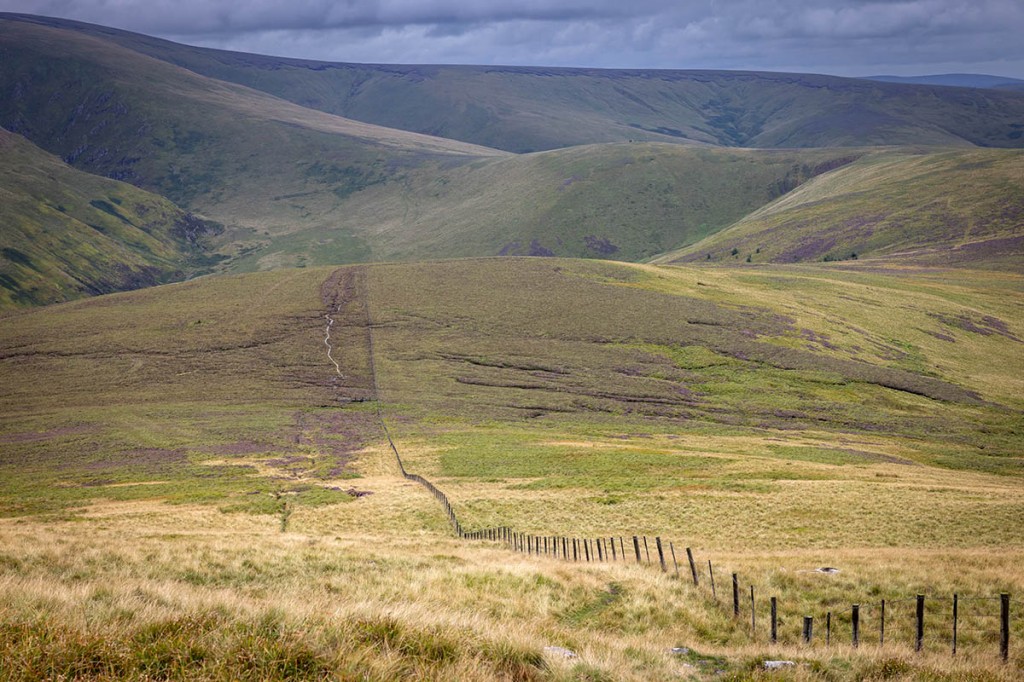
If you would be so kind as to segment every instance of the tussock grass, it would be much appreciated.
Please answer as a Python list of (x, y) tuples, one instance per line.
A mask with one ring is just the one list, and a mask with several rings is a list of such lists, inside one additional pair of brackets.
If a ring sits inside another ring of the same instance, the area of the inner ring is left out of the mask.
[[(947, 651), (949, 596), (1014, 595), (1013, 643), (1024, 635), (1016, 606), (1023, 579), (1017, 430), (1019, 374), (999, 371), (1017, 366), (1019, 281), (977, 274), (945, 287), (937, 275), (904, 276), (794, 268), (759, 274), (556, 261), (516, 260), (373, 267), (341, 271), (290, 271), (208, 280), (64, 305), (12, 317), (0, 331), (4, 382), (0, 428), (0, 615), (3, 677), (105, 679), (543, 679), (762, 678), (764, 659), (794, 659), (798, 666), (772, 676), (784, 679), (1014, 679), (1024, 663), (1015, 644), (1009, 666), (998, 662), (990, 601), (963, 601), (961, 650), (954, 662)], [(645, 564), (579, 564), (513, 554), (497, 543), (457, 541), (432, 496), (400, 476), (376, 425), (363, 294), (368, 290), (381, 407), (409, 470), (425, 476), (448, 493), (465, 528), (510, 525), (521, 532), (582, 537), (647, 535), (671, 542), (680, 561), (692, 547), (701, 573), (699, 588)], [(943, 401), (871, 382), (892, 369), (978, 395)], [(955, 328), (952, 352), (924, 326), (968, 312), (1003, 320), (1008, 335)], [(928, 594), (926, 651), (912, 653), (905, 598)], [(773, 366), (772, 347), (799, 350), (808, 368)], [(849, 607), (861, 603), (863, 647), (849, 647)], [(767, 641), (767, 603), (780, 599), (780, 644)], [(876, 647), (876, 607), (889, 599), (886, 647)], [(336, 315), (331, 337), (341, 373), (326, 359), (324, 310)], [(739, 574), (743, 611), (735, 620), (728, 599), (732, 572)], [(804, 615), (814, 615), (818, 637), (811, 648), (798, 642)], [(882, 374), (854, 376), (837, 359), (869, 365)], [(854, 294), (862, 301), (845, 319), (830, 312)], [(748, 586), (755, 586), (757, 629), (750, 634)], [(901, 305), (902, 326), (882, 313), (882, 301)], [(796, 404), (815, 418), (771, 414)], [(708, 559), (713, 563), (719, 600), (709, 595)], [(827, 612), (834, 616), (831, 647), (822, 638)], [(281, 502), (292, 504), (286, 530), (281, 532)], [(569, 648), (579, 658), (564, 658), (544, 647)]]

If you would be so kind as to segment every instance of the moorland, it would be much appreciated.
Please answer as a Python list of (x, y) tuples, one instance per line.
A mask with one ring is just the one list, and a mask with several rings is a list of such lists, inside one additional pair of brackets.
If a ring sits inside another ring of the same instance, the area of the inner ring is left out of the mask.
[[(325, 64), (199, 49), (96, 26), (39, 17), (0, 14), (0, 247), (0, 677), (7, 679), (462, 679), (466, 680), (845, 679), (1017, 680), (1023, 667), (1024, 523), (1024, 292), (1022, 240), (1024, 94), (1015, 91), (781, 74)], [(682, 573), (653, 561), (588, 560), (512, 551), (506, 542), (459, 537), (435, 498), (404, 469), (443, 489), (464, 533), (502, 527), (533, 537), (639, 538), (671, 547)], [(1011, 594), (1008, 660), (1000, 658), (999, 594)], [(924, 594), (925, 635), (917, 651), (914, 600)], [(778, 642), (769, 635), (769, 598), (778, 601)], [(860, 606), (860, 647), (851, 645), (852, 605)], [(957, 654), (951, 653), (953, 594), (958, 596)], [(804, 617), (814, 617), (814, 641), (801, 641)], [(765, 660), (791, 660), (794, 665), (766, 671)], [(733, 615), (731, 575), (743, 599)], [(695, 555), (696, 586), (684, 556)]]

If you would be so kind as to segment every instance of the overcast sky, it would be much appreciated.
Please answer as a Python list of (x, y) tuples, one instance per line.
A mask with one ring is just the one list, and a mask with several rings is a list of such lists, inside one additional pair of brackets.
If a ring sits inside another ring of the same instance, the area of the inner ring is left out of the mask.
[(275, 55), (348, 62), (497, 64), (639, 68), (744, 69), (828, 73), (841, 75), (983, 73), (1024, 78), (1024, 0), (677, 0), (353, 0), (0, 0), (0, 10), (64, 17), (132, 30), (190, 44)]

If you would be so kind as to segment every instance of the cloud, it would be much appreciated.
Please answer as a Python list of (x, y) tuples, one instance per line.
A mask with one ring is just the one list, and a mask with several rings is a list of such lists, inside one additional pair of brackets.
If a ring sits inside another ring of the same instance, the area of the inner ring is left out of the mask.
[(338, 61), (552, 65), (652, 68), (717, 68), (816, 71), (853, 75), (873, 72), (920, 73), (944, 70), (991, 71), (1024, 77), (1024, 49), (1019, 38), (1024, 31), (1024, 4), (1016, 0), (747, 0), (696, 0), (684, 3), (662, 0), (471, 0), (99, 0), (0, 0), (0, 9), (66, 17), (129, 29), (195, 44), (253, 52)]

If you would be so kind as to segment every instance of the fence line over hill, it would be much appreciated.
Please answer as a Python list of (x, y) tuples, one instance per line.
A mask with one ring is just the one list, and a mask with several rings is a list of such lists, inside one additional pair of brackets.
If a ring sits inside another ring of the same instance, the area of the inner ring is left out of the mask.
[[(678, 556), (673, 542), (641, 535), (583, 538), (554, 535), (536, 535), (517, 532), (506, 526), (465, 531), (447, 495), (424, 477), (407, 471), (384, 418), (378, 385), (368, 287), (364, 298), (370, 370), (377, 418), (402, 476), (425, 487), (440, 504), (456, 535), (461, 539), (499, 543), (514, 552), (576, 563), (627, 563), (654, 567), (678, 580), (690, 580), (695, 588), (702, 590), (721, 608), (731, 609), (734, 620), (741, 621), (749, 619), (750, 641), (766, 641), (774, 644), (787, 638), (780, 636), (780, 625), (789, 624), (789, 618), (780, 618), (780, 602), (777, 596), (770, 596), (766, 603), (763, 594), (758, 608), (758, 590), (754, 584), (745, 585), (743, 591), (737, 572), (718, 575), (729, 575), (731, 583), (723, 596), (721, 584), (716, 586), (714, 565), (710, 559), (698, 562), (691, 548), (682, 546)], [(967, 634), (972, 643), (998, 644), (999, 655), (1005, 663), (1010, 659), (1011, 597), (1006, 592), (995, 596), (965, 596), (955, 593), (949, 596), (919, 594), (851, 603), (848, 609), (798, 616), (796, 621), (801, 627), (799, 639), (806, 646), (829, 646), (843, 642), (854, 648), (872, 644), (880, 648), (895, 642), (913, 646), (918, 653), (925, 649), (927, 624), (934, 628), (936, 612), (943, 621), (948, 638), (945, 642), (954, 657), (958, 654)], [(764, 616), (767, 602), (767, 622), (759, 627), (758, 615)], [(983, 612), (964, 612), (976, 603)], [(836, 571), (828, 568), (818, 570), (825, 573)]]

